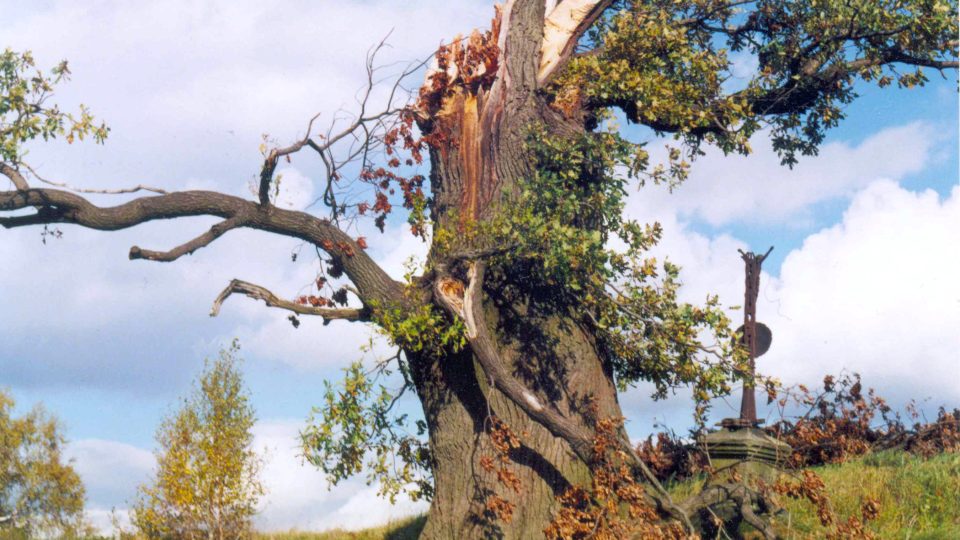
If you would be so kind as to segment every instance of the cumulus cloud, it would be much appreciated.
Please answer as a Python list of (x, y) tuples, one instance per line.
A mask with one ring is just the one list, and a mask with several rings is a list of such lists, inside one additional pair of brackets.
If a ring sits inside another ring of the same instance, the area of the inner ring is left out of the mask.
[(960, 285), (960, 247), (955, 238), (960, 226), (960, 186), (943, 200), (934, 191), (910, 192), (889, 181), (877, 181), (856, 195), (840, 223), (808, 237), (800, 248), (788, 254), (779, 277), (769, 294), (768, 300), (775, 300), (775, 345), (769, 353), (769, 369), (790, 381), (815, 382), (825, 373), (845, 369), (862, 373), (868, 385), (902, 398), (932, 398), (935, 405), (960, 402)]
[[(909, 397), (931, 397), (934, 404), (956, 402), (960, 396), (957, 318), (956, 287), (952, 278), (960, 265), (952, 236), (956, 230), (956, 192), (941, 202), (932, 191), (914, 194), (896, 183), (922, 170), (938, 151), (939, 138), (928, 125), (916, 122), (881, 130), (857, 145), (837, 141), (824, 146), (818, 158), (803, 160), (792, 172), (782, 167), (772, 151), (760, 145), (750, 158), (727, 157), (711, 152), (696, 162), (690, 179), (671, 194), (656, 185), (643, 188), (629, 197), (626, 214), (643, 222), (658, 221), (664, 226), (664, 239), (652, 254), (661, 259), (668, 257), (682, 267), (682, 300), (701, 303), (708, 294), (718, 294), (724, 306), (743, 305), (743, 265), (737, 250), (750, 247), (739, 238), (691, 223), (805, 226), (816, 232), (789, 253), (780, 269), (767, 265), (762, 278), (757, 317), (774, 329), (774, 346), (760, 361), (759, 368), (788, 382), (814, 384), (825, 374), (846, 370), (862, 372), (866, 383), (901, 404)], [(676, 426), (688, 423), (691, 410), (688, 392), (655, 404), (649, 400), (650, 388), (644, 386), (623, 396), (623, 404), (633, 418), (632, 434), (649, 432), (655, 420)], [(824, 201), (847, 200), (849, 205), (841, 223), (820, 230), (809, 218)], [(739, 397), (716, 404), (718, 417), (737, 413)], [(932, 386), (923, 381), (922, 372), (943, 373)], [(919, 327), (909, 332), (895, 329), (911, 320)], [(743, 318), (742, 311), (728, 312), (736, 324)], [(911, 263), (924, 270), (905, 271)]]
[[(955, 238), (960, 226), (960, 186), (944, 199), (932, 191), (912, 192), (889, 180), (876, 180), (855, 194), (840, 223), (814, 233), (787, 255), (778, 277), (763, 272), (757, 318), (772, 328), (775, 339), (769, 353), (757, 362), (760, 370), (789, 384), (802, 383), (816, 387), (824, 375), (844, 371), (861, 373), (866, 386), (872, 387), (898, 407), (910, 399), (928, 400), (928, 407), (960, 403), (960, 310), (960, 247)], [(660, 251), (683, 266), (684, 300), (700, 303), (707, 293), (717, 293), (726, 306), (743, 305), (743, 266), (736, 249), (746, 249), (743, 243), (726, 235), (709, 238), (688, 230), (682, 222), (667, 215), (666, 232)], [(643, 386), (624, 395), (624, 407), (633, 412), (632, 434), (639, 435), (650, 430), (655, 419), (672, 426), (686, 425), (691, 409), (688, 392), (659, 403), (649, 401), (650, 388)], [(737, 414), (738, 393), (729, 403), (717, 402), (717, 416)], [(742, 311), (728, 312), (735, 322), (743, 319)]]
[(258, 526), (263, 530), (279, 530), (293, 528), (308, 530), (321, 530), (333, 528), (356, 529), (379, 525), (407, 516), (425, 512), (429, 506), (422, 502), (414, 503), (403, 497), (398, 498), (396, 505), (390, 505), (389, 501), (376, 496), (377, 486), (367, 486), (362, 478), (353, 478), (342, 483), (335, 489), (328, 489), (325, 477), (319, 470), (304, 462), (300, 456), (298, 433), (303, 426), (302, 422), (289, 420), (273, 420), (258, 423), (255, 429), (255, 448), (265, 448), (268, 461), (262, 474), (268, 493), (257, 519)]
[[(149, 2), (47, 2), (26, 8), (0, 0), (0, 10), (9, 14), (1, 46), (32, 50), (41, 65), (50, 65), (67, 55), (75, 77), (58, 91), (57, 100), (68, 109), (83, 101), (113, 127), (107, 146), (51, 144), (31, 146), (30, 162), (47, 177), (86, 187), (117, 187), (141, 182), (176, 189), (212, 189), (247, 197), (260, 164), (258, 149), (263, 132), (282, 143), (303, 135), (307, 119), (319, 111), (318, 130), (332, 122), (338, 109), (356, 105), (356, 93), (363, 83), (365, 54), (395, 27), (381, 62), (408, 61), (429, 54), (444, 38), (488, 23), (492, 10), (486, 2), (468, 2), (453, 8), (436, 0), (406, 4), (382, 0), (361, 3), (297, 2), (278, 6), (254, 1), (193, 3), (180, 0), (160, 6)], [(357, 346), (345, 341), (368, 334), (361, 326), (333, 339), (327, 331), (319, 344), (304, 331), (292, 335), (286, 319), (247, 299), (231, 299), (216, 321), (205, 316), (213, 297), (233, 277), (256, 282), (287, 298), (311, 283), (316, 269), (311, 256), (288, 264), (299, 242), (260, 233), (233, 231), (206, 248), (171, 265), (125, 261), (130, 245), (166, 250), (204, 231), (214, 221), (202, 218), (149, 225), (109, 234), (64, 227), (65, 239), (42, 246), (38, 229), (4, 231), (0, 252), (7, 264), (3, 269), (4, 303), (17, 308), (0, 313), (5, 335), (0, 342), (0, 364), (12, 384), (54, 385), (59, 383), (114, 387), (144, 381), (148, 391), (168, 390), (181, 381), (189, 353), (215, 336), (249, 338), (258, 352), (285, 343), (281, 350), (295, 367), (326, 365), (354, 356)], [(319, 191), (312, 182), (320, 168), (318, 159), (297, 156), (292, 165), (282, 167), (279, 206), (305, 208)], [(382, 248), (371, 233), (371, 252), (386, 254), (388, 271), (400, 278), (405, 254), (397, 254), (393, 243)], [(118, 204), (124, 197), (91, 197), (100, 204)], [(423, 250), (405, 240), (401, 247)], [(317, 351), (331, 351), (318, 361)]]
[(837, 141), (824, 144), (817, 158), (804, 158), (791, 170), (780, 165), (779, 158), (764, 137), (758, 136), (753, 143), (756, 152), (749, 156), (726, 156), (714, 148), (707, 149), (706, 154), (693, 163), (690, 178), (671, 194), (664, 188), (650, 187), (631, 199), (635, 215), (657, 215), (673, 210), (684, 220), (697, 219), (715, 226), (737, 222), (772, 223), (799, 223), (810, 218), (809, 212), (814, 204), (848, 197), (878, 178), (899, 180), (926, 167), (939, 139), (931, 126), (920, 121), (905, 125), (883, 129), (858, 144)]
[(96, 512), (107, 508), (116, 507), (121, 508), (132, 501), (137, 485), (149, 480), (156, 462), (151, 452), (122, 442), (97, 439), (82, 439), (71, 443), (67, 446), (66, 457), (73, 461), (73, 466), (82, 479), (89, 499), (96, 502), (92, 511), (100, 522), (109, 517), (107, 512)]
[(302, 210), (313, 201), (314, 185), (310, 178), (309, 178), (295, 168), (291, 167), (277, 169), (275, 178), (279, 180), (276, 182), (278, 192), (275, 201), (276, 206), (297, 210)]

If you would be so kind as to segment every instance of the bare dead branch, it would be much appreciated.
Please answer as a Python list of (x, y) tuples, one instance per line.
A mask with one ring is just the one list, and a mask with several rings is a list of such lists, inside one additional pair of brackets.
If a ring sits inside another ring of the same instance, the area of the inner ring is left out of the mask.
[[(411, 91), (403, 86), (404, 81), (426, 64), (428, 60), (413, 62), (398, 74), (388, 77), (393, 79), (384, 106), (375, 113), (371, 104), (375, 88), (385, 80), (376, 76), (383, 67), (376, 64), (376, 57), (387, 45), (388, 34), (368, 52), (365, 64), (366, 81), (357, 98), (359, 109), (356, 113), (341, 111), (335, 114), (325, 134), (311, 138), (312, 126), (317, 117), (311, 119), (306, 136), (287, 147), (271, 149), (266, 155), (260, 172), (258, 197), (262, 206), (269, 205), (270, 188), (279, 159), (290, 156), (306, 147), (315, 151), (320, 156), (325, 172), (325, 185), (322, 196), (310, 205), (320, 200), (332, 210), (331, 219), (336, 223), (346, 205), (339, 205), (335, 186), (342, 175), (341, 171), (348, 165), (359, 163), (361, 171), (369, 165), (368, 154), (382, 147), (382, 138), (398, 121), (399, 114), (407, 106), (407, 101), (400, 102), (403, 97), (409, 99)], [(341, 129), (338, 124), (345, 119), (349, 123)], [(340, 143), (349, 145), (344, 153)]]
[(214, 225), (205, 233), (169, 251), (164, 252), (160, 252), (142, 249), (137, 246), (132, 246), (129, 253), (129, 260), (142, 259), (161, 262), (171, 262), (187, 254), (191, 254), (198, 249), (208, 245), (226, 232), (239, 226), (243, 226), (243, 221), (238, 217), (234, 217)]
[(310, 315), (323, 317), (325, 323), (335, 320), (360, 321), (370, 320), (365, 310), (354, 308), (322, 308), (302, 305), (297, 303), (281, 299), (272, 292), (261, 286), (240, 280), (233, 279), (214, 301), (210, 313), (211, 318), (217, 316), (224, 301), (231, 295), (235, 293), (242, 294), (251, 298), (264, 301), (268, 307), (275, 307), (287, 310), (302, 315)]
[(169, 193), (165, 190), (150, 186), (139, 184), (131, 188), (105, 189), (78, 188), (64, 183), (52, 181), (41, 176), (29, 164), (23, 163), (21, 164), (38, 180), (43, 183), (78, 193), (103, 194), (127, 194), (142, 191), (147, 191), (159, 194), (164, 194)]

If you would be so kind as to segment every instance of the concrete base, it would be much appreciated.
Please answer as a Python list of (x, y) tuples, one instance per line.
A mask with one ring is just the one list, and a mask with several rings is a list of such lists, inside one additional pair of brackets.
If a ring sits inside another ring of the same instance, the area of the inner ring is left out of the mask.
[(713, 467), (718, 472), (728, 469), (735, 468), (742, 474), (758, 473), (765, 477), (770, 473), (776, 473), (779, 467), (791, 456), (792, 449), (789, 445), (772, 437), (756, 427), (728, 425), (719, 430), (708, 434), (701, 439), (700, 443), (709, 456)]
[[(753, 425), (747, 424), (734, 419), (727, 419), (722, 424), (722, 428), (703, 437), (699, 442), (707, 453), (715, 472), (708, 484), (723, 484), (731, 482), (739, 482), (754, 486), (756, 480), (761, 479), (769, 484), (775, 482), (781, 471), (780, 467), (791, 455), (792, 449), (789, 445), (770, 436)], [(712, 507), (713, 515), (723, 520), (727, 535), (732, 538), (741, 538), (739, 511), (729, 502)], [(711, 518), (706, 514), (698, 517), (706, 532), (712, 531)]]

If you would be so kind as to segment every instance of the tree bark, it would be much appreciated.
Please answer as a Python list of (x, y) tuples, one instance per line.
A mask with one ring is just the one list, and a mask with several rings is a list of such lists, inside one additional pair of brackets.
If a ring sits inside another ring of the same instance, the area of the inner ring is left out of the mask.
[[(470, 349), (435, 361), (414, 357), (414, 379), (430, 432), (430, 445), (434, 466), (435, 494), (422, 538), (540, 538), (558, 506), (556, 499), (569, 485), (590, 483), (589, 469), (565, 440), (558, 438), (524, 412), (515, 402), (491, 385)], [(592, 430), (593, 416), (610, 417), (621, 415), (615, 389), (589, 334), (570, 317), (557, 315), (537, 316), (531, 308), (515, 310), (508, 306), (498, 306), (499, 298), (487, 292), (485, 306), (488, 318), (498, 317), (497, 333), (501, 356), (509, 371), (527, 386), (545, 406), (552, 407), (583, 428)], [(493, 416), (505, 422), (519, 438), (522, 446), (511, 451), (509, 468), (520, 480), (519, 493), (512, 490), (480, 465), (481, 458), (495, 456), (488, 431)], [(488, 498), (495, 493), (516, 506), (510, 522), (495, 517), (484, 508)]]
[[(473, 348), (441, 359), (411, 357), (415, 385), (425, 412), (434, 467), (435, 494), (422, 538), (540, 538), (558, 506), (557, 498), (570, 486), (590, 483), (589, 467), (571, 445), (528, 414), (519, 403), (497, 388)], [(537, 91), (546, 4), (541, 0), (517, 0), (504, 6), (497, 39), (500, 66), (490, 86), (451, 88), (437, 107), (420, 126), (433, 140), (431, 155), (435, 227), (466, 233), (479, 223), (496, 219), (518, 192), (519, 183), (534, 174), (534, 163), (526, 148), (527, 130), (536, 123), (544, 124), (554, 133), (577, 134), (586, 130), (581, 119), (565, 117), (551, 108)], [(594, 417), (621, 417), (611, 373), (606, 369), (591, 334), (572, 313), (552, 305), (549, 291), (530, 291), (507, 271), (488, 278), (482, 296), (484, 318), (505, 372), (521, 383), (540, 405), (551, 408), (580, 432), (592, 433)], [(509, 452), (509, 467), (519, 480), (519, 490), (514, 491), (481, 465), (481, 459), (495, 455), (488, 430), (494, 417), (506, 423), (522, 444)], [(454, 242), (430, 253), (431, 262), (440, 270), (457, 264), (457, 254), (485, 248), (484, 239), (456, 233)], [(485, 505), (494, 493), (515, 506), (510, 520), (498, 519)]]

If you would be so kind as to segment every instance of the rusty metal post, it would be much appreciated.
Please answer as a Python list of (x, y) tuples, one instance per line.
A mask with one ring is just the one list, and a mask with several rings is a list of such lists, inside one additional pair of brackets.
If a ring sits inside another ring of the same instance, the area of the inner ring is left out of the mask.
[(749, 352), (749, 374), (751, 379), (744, 383), (739, 420), (743, 423), (750, 426), (758, 425), (756, 406), (755, 389), (752, 379), (755, 374), (755, 360), (758, 355), (757, 342), (756, 302), (758, 297), (761, 268), (763, 262), (773, 249), (773, 246), (764, 254), (760, 255), (750, 252), (739, 251), (745, 264), (745, 291), (743, 340)]

